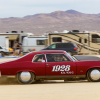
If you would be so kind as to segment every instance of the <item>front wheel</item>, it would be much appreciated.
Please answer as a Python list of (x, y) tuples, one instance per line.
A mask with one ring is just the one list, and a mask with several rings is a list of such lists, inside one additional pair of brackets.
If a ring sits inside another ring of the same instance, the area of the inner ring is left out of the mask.
[(29, 71), (22, 71), (24, 72), (19, 72), (17, 75), (17, 79), (19, 83), (24, 84), (29, 84), (33, 82), (35, 77), (34, 73), (33, 73)]
[(97, 69), (90, 69), (87, 74), (88, 81), (97, 82), (99, 82), (100, 80), (100, 69), (96, 68)]

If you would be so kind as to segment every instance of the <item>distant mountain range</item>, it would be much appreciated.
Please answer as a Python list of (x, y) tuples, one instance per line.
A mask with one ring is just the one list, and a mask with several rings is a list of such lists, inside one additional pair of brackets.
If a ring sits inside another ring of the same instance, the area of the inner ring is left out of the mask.
[(10, 33), (12, 31), (16, 31), (21, 32), (21, 31), (34, 33), (35, 34), (42, 34), (48, 32), (52, 32), (57, 31), (62, 32), (64, 30), (69, 30), (67, 31), (75, 30), (85, 31), (84, 30), (90, 31), (94, 31), (95, 30), (99, 32), (100, 30), (100, 13), (98, 14), (87, 14), (83, 13), (73, 10), (69, 10), (65, 11), (57, 11), (50, 13), (43, 13), (45, 14), (41, 13), (42, 14), (29, 15), (22, 18), (15, 17), (5, 18), (0, 18), (0, 33), (4, 33), (8, 32)]

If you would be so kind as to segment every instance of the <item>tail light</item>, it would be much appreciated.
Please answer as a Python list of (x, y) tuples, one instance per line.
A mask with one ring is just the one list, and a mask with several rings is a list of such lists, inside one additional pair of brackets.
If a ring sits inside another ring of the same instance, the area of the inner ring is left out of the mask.
[(74, 48), (74, 50), (77, 50), (77, 48)]
[(33, 51), (36, 51), (34, 48)]

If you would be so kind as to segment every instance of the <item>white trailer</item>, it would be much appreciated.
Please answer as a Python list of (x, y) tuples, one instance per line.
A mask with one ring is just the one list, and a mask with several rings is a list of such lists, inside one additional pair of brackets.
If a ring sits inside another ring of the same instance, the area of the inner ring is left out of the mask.
[(5, 54), (9, 54), (9, 37), (5, 36), (0, 36), (0, 52), (1, 56), (4, 56)]
[(0, 44), (2, 47), (9, 48), (9, 37), (5, 36), (0, 36)]
[(23, 52), (37, 51), (41, 50), (41, 49), (45, 48), (45, 40), (48, 39), (46, 36), (36, 36), (32, 37), (24, 37), (23, 39), (22, 48)]

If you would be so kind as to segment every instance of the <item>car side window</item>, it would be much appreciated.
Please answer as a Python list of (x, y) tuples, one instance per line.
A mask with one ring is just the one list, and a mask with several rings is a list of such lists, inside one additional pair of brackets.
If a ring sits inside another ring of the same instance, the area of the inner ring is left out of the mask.
[(66, 56), (63, 54), (46, 54), (47, 62), (57, 62), (70, 61), (70, 59)]
[(33, 59), (33, 62), (45, 62), (45, 59), (43, 54), (39, 54), (41, 55), (35, 55)]

